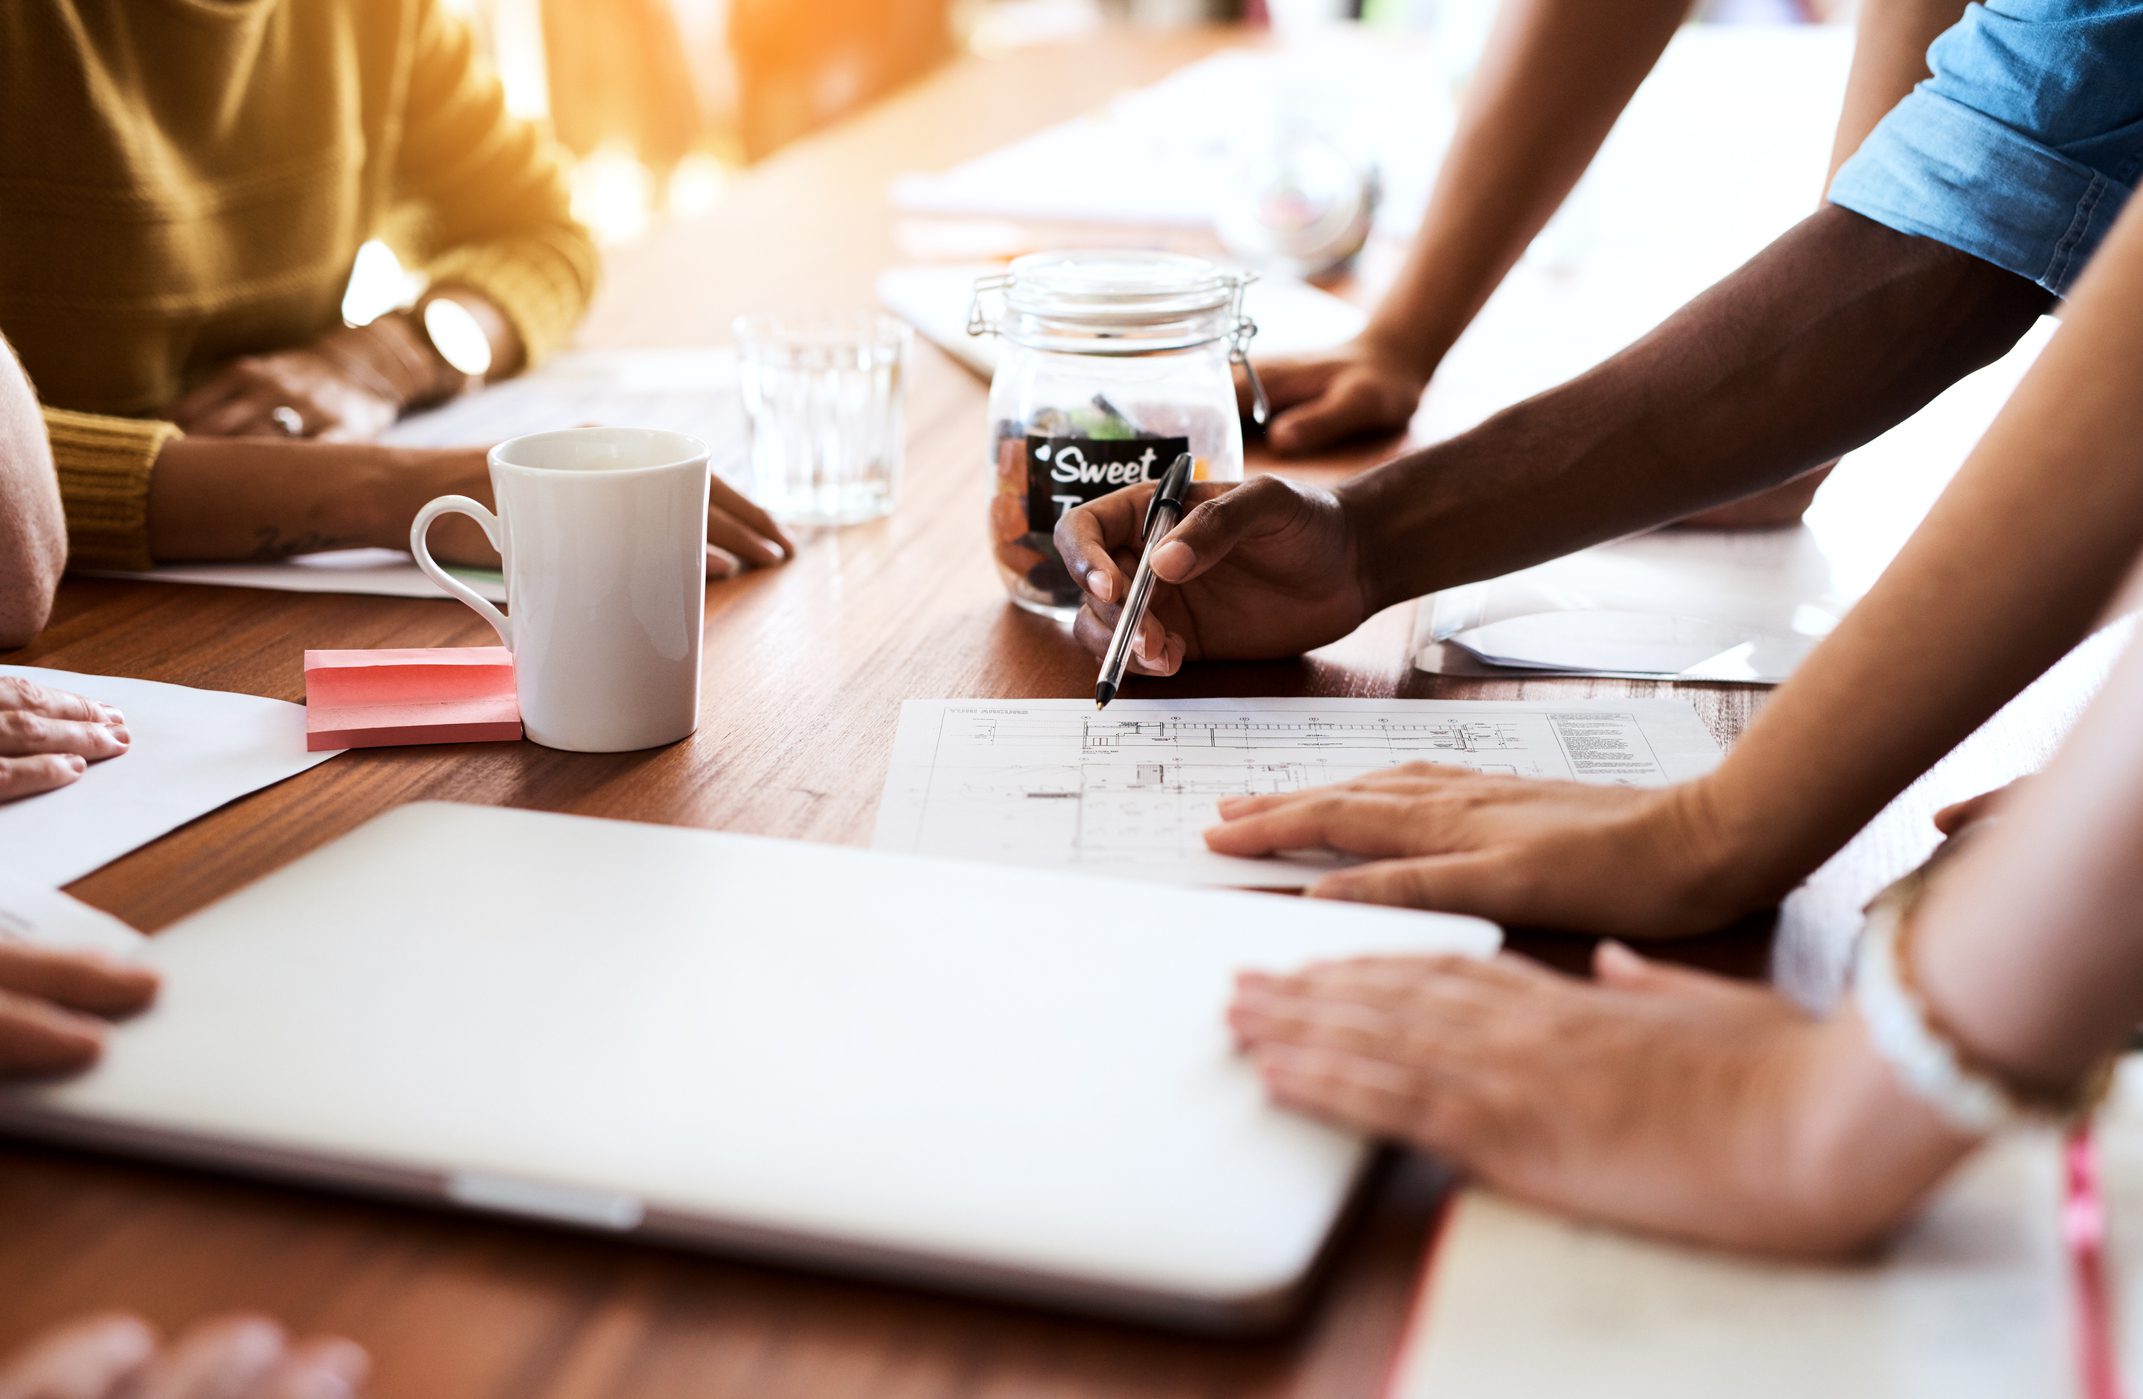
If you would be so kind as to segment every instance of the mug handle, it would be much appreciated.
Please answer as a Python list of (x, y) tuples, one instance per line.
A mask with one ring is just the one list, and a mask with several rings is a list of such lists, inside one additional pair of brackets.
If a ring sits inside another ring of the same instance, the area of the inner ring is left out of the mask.
[(418, 567), (442, 590), (472, 608), (492, 626), (507, 649), (512, 650), (511, 626), (508, 617), (459, 579), (450, 574), (429, 555), (426, 540), (429, 528), (441, 515), (461, 513), (475, 521), (494, 548), (504, 553), (499, 520), (491, 511), (474, 499), (460, 495), (449, 495), (432, 500), (418, 511), (411, 528), (410, 548)]

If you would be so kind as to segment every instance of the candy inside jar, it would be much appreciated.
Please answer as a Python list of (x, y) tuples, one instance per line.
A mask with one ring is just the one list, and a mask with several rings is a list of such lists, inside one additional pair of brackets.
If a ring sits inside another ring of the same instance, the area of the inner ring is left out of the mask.
[(1193, 453), (1196, 481), (1239, 481), (1244, 464), (1231, 367), (1255, 328), (1240, 313), (1240, 294), (1248, 279), (1199, 259), (1170, 254), (1079, 252), (1020, 258), (1004, 276), (979, 282), (969, 331), (1001, 335), (1004, 345), (991, 391), (989, 530), (993, 555), (1010, 598), (1027, 609), (1069, 619), (1081, 597), (1054, 546), (1053, 531), (1064, 512), (1113, 491), (1156, 480), (1182, 451)]

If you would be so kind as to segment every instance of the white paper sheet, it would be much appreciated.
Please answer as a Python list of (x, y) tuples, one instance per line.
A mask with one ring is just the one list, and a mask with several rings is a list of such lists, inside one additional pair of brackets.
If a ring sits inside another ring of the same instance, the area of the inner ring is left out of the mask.
[[(512, 436), (591, 423), (661, 428), (693, 434), (709, 444), (717, 472), (734, 469), (744, 453), (741, 405), (736, 391), (734, 355), (728, 349), (662, 349), (606, 352), (588, 351), (562, 354), (535, 371), (401, 421), (382, 437), (388, 445), (416, 447), (487, 447)], [(272, 562), (165, 566), (146, 572), (103, 572), (104, 576), (285, 591), (449, 599), (418, 570), (405, 551), (355, 548)], [(506, 602), (504, 580), (497, 570), (455, 569), (479, 594), (496, 603)]]
[[(147, 572), (97, 572), (96, 576), (142, 579), (155, 582), (255, 588), (273, 591), (451, 600), (416, 567), (407, 552), (385, 549), (354, 549), (319, 553), (275, 562), (162, 566)], [(454, 572), (482, 596), (499, 605), (507, 601), (503, 575), (496, 570), (454, 568)]]
[(1689, 704), (1670, 700), (1575, 700), (1565, 703), (1302, 699), (1118, 701), (1099, 714), (1087, 700), (911, 700), (904, 704), (873, 837), (878, 848), (1213, 885), (1275, 888), (1304, 886), (1338, 862), (1317, 856), (1248, 860), (1212, 854), (1201, 840), (1224, 796), (1290, 791), (1345, 780), (1412, 761), (1431, 761), (1508, 774), (1652, 786), (1696, 776), (1718, 762), (1720, 749)]
[(24, 678), (40, 686), (77, 693), (117, 707), (124, 713), (132, 742), (125, 755), (94, 764), (70, 787), (0, 805), (0, 867), (25, 880), (58, 888), (227, 803), (316, 766), (343, 751), (307, 752), (303, 706), (282, 701), (147, 681), (0, 664), (0, 676)]
[[(967, 314), (976, 278), (1002, 271), (1002, 264), (975, 264), (962, 266), (893, 268), (881, 274), (875, 287), (885, 307), (966, 366), (985, 377), (994, 374), (1000, 347), (994, 336), (971, 336), (966, 332)], [(1245, 312), (1259, 327), (1250, 347), (1253, 358), (1304, 354), (1343, 343), (1358, 333), (1367, 320), (1362, 309), (1301, 281), (1268, 278), (1252, 283), (1245, 295)]]
[[(1688, 1247), (1568, 1221), (1473, 1190), (1456, 1200), (1433, 1252), (1388, 1394), (1391, 1399), (1507, 1399), (1577, 1395), (1596, 1399), (2008, 1399), (2021, 1395), (2080, 1395), (2075, 1281), (2063, 1236), (2064, 1164), (2058, 1135), (2035, 1131), (1990, 1141), (1938, 1188), (1923, 1211), (1880, 1256), (1848, 1263), (1805, 1264)], [(2143, 1378), (2143, 1072), (2131, 1054), (2094, 1123), (2110, 1233), (2107, 1262), (2118, 1363), (2131, 1393)]]
[(1468, 673), (1466, 661), (1559, 672), (1778, 684), (1840, 620), (1859, 594), (1839, 577), (1817, 534), (1806, 528), (1753, 532), (1667, 531), (1604, 545), (1503, 577), (1437, 594), (1417, 608), (1416, 663), (1424, 670)]
[(142, 934), (113, 916), (81, 902), (64, 893), (0, 867), (0, 939), (13, 939), (51, 949), (99, 952), (115, 956), (132, 956), (147, 943)]
[(726, 348), (674, 348), (621, 351), (576, 351), (558, 355), (534, 371), (400, 421), (382, 437), (388, 444), (417, 447), (489, 446), (513, 436), (590, 424), (657, 428), (687, 433), (708, 443), (718, 469), (742, 456), (744, 426), (733, 352)]

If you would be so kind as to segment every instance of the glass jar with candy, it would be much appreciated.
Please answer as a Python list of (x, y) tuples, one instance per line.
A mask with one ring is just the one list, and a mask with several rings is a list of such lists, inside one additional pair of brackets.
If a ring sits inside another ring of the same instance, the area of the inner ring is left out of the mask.
[(1243, 473), (1243, 444), (1231, 364), (1244, 363), (1255, 325), (1242, 314), (1242, 295), (1251, 278), (1193, 256), (1157, 252), (1085, 250), (1024, 256), (976, 285), (968, 332), (995, 335), (1001, 344), (990, 396), (988, 529), (993, 556), (1011, 600), (1028, 610), (1069, 620), (1081, 598), (1052, 541), (1056, 522), (1067, 510), (1114, 490), (1159, 478), (1180, 452), (1193, 453), (1197, 481), (1239, 481)]

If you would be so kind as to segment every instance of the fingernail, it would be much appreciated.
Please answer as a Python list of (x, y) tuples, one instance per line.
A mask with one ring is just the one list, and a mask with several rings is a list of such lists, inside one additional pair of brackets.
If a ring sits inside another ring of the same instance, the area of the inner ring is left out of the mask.
[(1223, 816), (1227, 816), (1243, 807), (1250, 799), (1246, 796), (1229, 796), (1221, 799), (1217, 805), (1218, 812)]
[(109, 705), (100, 705), (103, 721), (109, 725), (119, 725), (125, 722), (124, 714), (118, 709)]
[(115, 724), (108, 731), (115, 740), (123, 747), (128, 746), (131, 740), (130, 730), (122, 724)]
[(87, 762), (82, 756), (75, 754), (67, 754), (64, 760), (70, 769), (78, 774), (86, 770)]
[(1097, 599), (1106, 602), (1113, 600), (1113, 578), (1103, 570), (1097, 568), (1089, 571), (1087, 576), (1091, 591)]
[(1185, 544), (1179, 541), (1171, 541), (1160, 546), (1153, 555), (1153, 568), (1156, 573), (1172, 578), (1179, 576), (1191, 568), (1195, 560), (1194, 552)]

